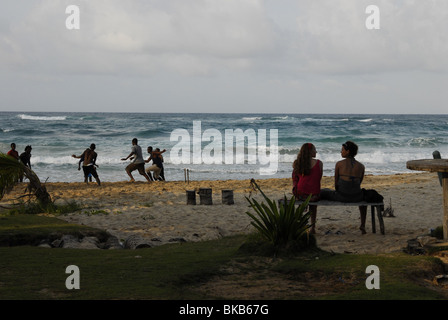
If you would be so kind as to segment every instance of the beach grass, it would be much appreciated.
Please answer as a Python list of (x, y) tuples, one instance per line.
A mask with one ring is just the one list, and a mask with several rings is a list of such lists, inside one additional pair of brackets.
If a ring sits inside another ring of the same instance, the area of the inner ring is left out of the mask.
[[(260, 240), (255, 236), (240, 235), (208, 241), (168, 244), (151, 248), (132, 250), (102, 250), (45, 248), (28, 245), (0, 247), (0, 299), (21, 300), (61, 299), (66, 300), (141, 300), (227, 299), (334, 300), (344, 299), (365, 300), (377, 299), (384, 300), (446, 300), (446, 291), (432, 284), (433, 277), (443, 272), (443, 265), (439, 259), (426, 255), (414, 256), (403, 253), (372, 255), (335, 254), (315, 248), (298, 253), (274, 257), (268, 252), (250, 250)], [(6, 238), (19, 233), (24, 240), (54, 232), (83, 232), (89, 227), (68, 224), (55, 218), (31, 215), (0, 216), (0, 238)], [(380, 271), (380, 289), (366, 289), (366, 267), (370, 265), (377, 265)], [(69, 265), (77, 265), (80, 271), (80, 289), (67, 289), (65, 283), (70, 274), (65, 271)]]

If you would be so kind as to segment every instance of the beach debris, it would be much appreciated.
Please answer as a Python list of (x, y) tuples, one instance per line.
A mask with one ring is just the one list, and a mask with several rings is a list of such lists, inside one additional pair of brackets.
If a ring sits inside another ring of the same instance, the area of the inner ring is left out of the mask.
[(407, 247), (405, 248), (404, 249), (405, 252), (412, 255), (420, 255), (425, 254), (426, 251), (425, 250), (419, 241), (415, 238), (407, 241)]
[(444, 286), (444, 287), (448, 285), (448, 275), (446, 275), (442, 274), (444, 275), (439, 275), (435, 276), (433, 280), (433, 284), (437, 285), (438, 286)]
[(422, 235), (407, 241), (407, 247), (403, 250), (407, 253), (413, 255), (421, 255), (426, 253), (428, 245), (429, 246), (431, 246), (438, 242), (436, 238), (429, 236)]
[(390, 198), (389, 206), (383, 211), (383, 217), (387, 217), (385, 216), (391, 217), (395, 217), (394, 213), (394, 209), (392, 207), (392, 202)]

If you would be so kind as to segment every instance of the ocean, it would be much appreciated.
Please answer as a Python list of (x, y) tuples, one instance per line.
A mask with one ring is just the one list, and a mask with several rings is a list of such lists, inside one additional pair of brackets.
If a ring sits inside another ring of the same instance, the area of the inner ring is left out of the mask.
[[(344, 114), (257, 114), (135, 113), (55, 113), (33, 112), (0, 112), (0, 152), (7, 153), (13, 141), (17, 146), (17, 152), (22, 153), (26, 145), (32, 145), (32, 168), (43, 182), (70, 182), (83, 181), (82, 171), (78, 171), (78, 159), (71, 158), (72, 154), (80, 155), (92, 142), (96, 145), (98, 173), (103, 183), (129, 180), (124, 170), (129, 161), (122, 161), (131, 151), (131, 140), (137, 137), (145, 158), (147, 146), (168, 150), (164, 153), (165, 178), (169, 181), (184, 181), (188, 169), (189, 180), (208, 180), (286, 178), (291, 177), (292, 164), (303, 143), (311, 142), (317, 147), (317, 158), (324, 162), (324, 176), (333, 176), (335, 163), (340, 159), (341, 144), (348, 140), (354, 141), (359, 147), (357, 159), (365, 165), (367, 174), (380, 175), (412, 172), (406, 168), (406, 161), (415, 159), (432, 158), (433, 151), (438, 150), (444, 159), (448, 157), (448, 115)], [(135, 171), (134, 176), (137, 181), (146, 181)]]

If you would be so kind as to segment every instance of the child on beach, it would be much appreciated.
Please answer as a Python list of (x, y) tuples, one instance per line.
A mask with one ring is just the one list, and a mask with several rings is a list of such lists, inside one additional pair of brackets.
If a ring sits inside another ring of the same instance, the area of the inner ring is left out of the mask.
[[(316, 149), (314, 145), (310, 143), (304, 143), (302, 146), (293, 165), (293, 171), (292, 175), (293, 183), (293, 193), (297, 200), (306, 200), (310, 194), (311, 196), (310, 202), (314, 202), (319, 200), (320, 196), (321, 181), (323, 173), (323, 164), (319, 159), (314, 159), (316, 156)], [(315, 228), (317, 212), (317, 206), (310, 204), (309, 208), (311, 212), (311, 228), (310, 232), (314, 234), (315, 232)]]

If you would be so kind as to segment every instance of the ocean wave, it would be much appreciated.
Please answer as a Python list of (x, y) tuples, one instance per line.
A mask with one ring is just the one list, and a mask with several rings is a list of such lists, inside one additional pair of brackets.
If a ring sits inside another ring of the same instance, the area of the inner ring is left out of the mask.
[(67, 118), (67, 116), (34, 116), (25, 114), (21, 114), (17, 116), (19, 119), (26, 120), (47, 121), (65, 121)]
[(242, 120), (245, 121), (254, 121), (261, 120), (264, 118), (260, 117), (243, 117)]
[(409, 140), (407, 144), (414, 147), (416, 146), (421, 147), (433, 146), (437, 146), (439, 142), (437, 138), (429, 138), (417, 137)]
[(301, 120), (305, 122), (346, 122), (350, 120), (347, 118), (336, 119), (324, 118), (321, 119), (317, 118), (305, 118)]

